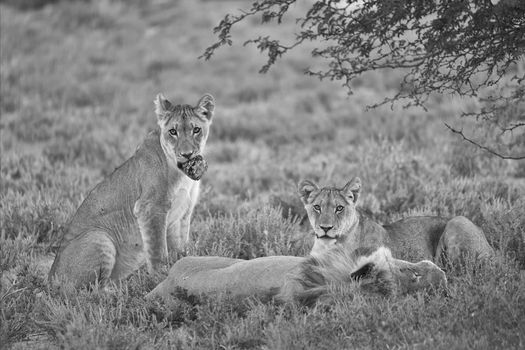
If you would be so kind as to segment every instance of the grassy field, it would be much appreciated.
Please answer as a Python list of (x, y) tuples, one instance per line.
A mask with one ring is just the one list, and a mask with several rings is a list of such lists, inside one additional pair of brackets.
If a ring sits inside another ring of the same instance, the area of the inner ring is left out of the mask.
[[(428, 111), (381, 108), (367, 111), (365, 105), (380, 101), (396, 87), (401, 74), (393, 72), (370, 75), (355, 83), (355, 93), (349, 97), (338, 84), (305, 77), (302, 69), (315, 64), (305, 47), (282, 60), (266, 76), (256, 73), (264, 61), (255, 48), (241, 46), (242, 40), (263, 32), (291, 36), (291, 20), (280, 27), (260, 26), (256, 19), (239, 25), (234, 47), (220, 50), (210, 62), (196, 59), (213, 40), (212, 29), (225, 13), (244, 6), (239, 1), (63, 1), (38, 8), (40, 1), (0, 2), (1, 37), (1, 107), (0, 268), (0, 348), (125, 349), (328, 349), (367, 348), (390, 349), (524, 349), (525, 343), (525, 163), (494, 158), (450, 135), (442, 121), (458, 122), (456, 115), (469, 108), (471, 102), (444, 96), (431, 100)], [(296, 197), (296, 186), (301, 177), (339, 186), (357, 174), (363, 181), (361, 205), (381, 223), (416, 214), (466, 215), (483, 229), (499, 257), (499, 262), (480, 271), (470, 267), (449, 274), (451, 297), (416, 294), (394, 299), (334, 295), (334, 303), (308, 309), (253, 300), (179, 298), (168, 304), (144, 301), (144, 295), (159, 282), (141, 270), (122, 283), (117, 293), (49, 288), (45, 281), (58, 236), (89, 190), (129, 156), (156, 122), (152, 100), (159, 91), (176, 103), (195, 103), (205, 91), (214, 95), (218, 104), (206, 154), (210, 167), (203, 180), (203, 191), (192, 221), (192, 239), (186, 254), (252, 258), (273, 254), (306, 255), (312, 244), (311, 230), (298, 219), (285, 216), (274, 199), (278, 196)]]

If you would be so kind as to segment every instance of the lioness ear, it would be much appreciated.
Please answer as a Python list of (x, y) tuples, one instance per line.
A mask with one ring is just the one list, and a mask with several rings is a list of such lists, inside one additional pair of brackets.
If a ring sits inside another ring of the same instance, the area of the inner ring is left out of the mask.
[(210, 121), (213, 115), (215, 105), (215, 101), (212, 95), (208, 94), (204, 94), (201, 98), (198, 103), (197, 106), (202, 112), (205, 117)]
[(298, 187), (298, 191), (303, 204), (307, 204), (308, 202), (309, 197), (311, 193), (312, 192), (318, 189), (317, 185), (311, 181), (307, 180), (304, 180), (299, 183)]
[(357, 200), (359, 196), (361, 188), (361, 181), (359, 177), (354, 177), (353, 179), (346, 184), (342, 190), (343, 193), (348, 197), (352, 198), (354, 204)]
[(163, 94), (159, 93), (156, 97), (154, 101), (155, 108), (155, 112), (159, 121), (163, 120), (166, 116), (166, 113), (172, 111), (173, 107), (173, 105), (165, 98)]
[(369, 277), (373, 270), (376, 264), (372, 263), (367, 263), (361, 267), (357, 270), (351, 273), (350, 277), (354, 280), (358, 281), (359, 280)]

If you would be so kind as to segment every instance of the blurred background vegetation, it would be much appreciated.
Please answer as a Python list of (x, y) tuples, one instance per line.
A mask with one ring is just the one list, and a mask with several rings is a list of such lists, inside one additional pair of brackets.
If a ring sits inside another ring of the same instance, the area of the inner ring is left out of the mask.
[[(201, 198), (193, 217), (189, 254), (213, 254), (250, 258), (272, 254), (306, 255), (312, 242), (309, 227), (289, 214), (299, 213), (293, 205), (298, 181), (303, 178), (341, 186), (353, 176), (360, 176), (363, 182), (361, 206), (379, 221), (386, 222), (412, 214), (466, 215), (483, 228), (490, 242), (508, 262), (503, 294), (515, 308), (517, 320), (524, 315), (519, 270), (525, 268), (525, 162), (497, 159), (451, 134), (443, 124), (469, 109), (469, 101), (443, 95), (429, 101), (428, 110), (381, 107), (367, 111), (366, 106), (382, 100), (396, 88), (402, 75), (393, 71), (386, 74), (369, 74), (355, 81), (351, 97), (339, 84), (303, 76), (304, 69), (320, 63), (310, 57), (308, 45), (289, 53), (265, 75), (256, 73), (266, 61), (254, 47), (242, 47), (243, 39), (266, 33), (293, 37), (293, 15), (280, 26), (263, 25), (254, 17), (236, 27), (237, 45), (218, 51), (209, 62), (197, 59), (214, 40), (212, 29), (224, 15), (245, 5), (238, 1), (125, 1), (111, 0), (89, 1), (5, 0), (0, 2), (0, 95), (0, 137), (1, 157), (0, 210), (0, 246), (2, 330), (1, 344), (28, 338), (28, 334), (49, 334), (67, 346), (97, 344), (107, 348), (112, 335), (126, 346), (154, 341), (158, 330), (147, 336), (133, 333), (151, 326), (136, 321), (145, 315), (127, 314), (126, 318), (108, 318), (95, 328), (93, 318), (78, 320), (67, 313), (83, 305), (100, 308), (100, 298), (82, 294), (76, 305), (62, 304), (54, 293), (39, 300), (56, 239), (89, 190), (131, 155), (149, 130), (157, 127), (152, 100), (161, 91), (174, 103), (196, 103), (202, 94), (209, 91), (218, 101), (207, 149), (209, 170), (203, 179)], [(196, 343), (205, 348), (217, 347), (225, 333), (224, 323), (241, 322), (245, 314), (220, 324), (208, 320), (225, 316), (208, 304), (211, 310), (205, 321), (193, 340), (216, 326), (219, 335)], [(266, 331), (243, 328), (243, 333), (274, 340), (279, 332), (295, 328), (314, 338), (324, 329), (299, 328), (301, 311), (282, 328), (271, 327)], [(500, 288), (495, 270), (488, 283), (486, 274), (468, 282), (469, 291), (462, 300), (467, 306), (471, 298), (490, 304), (483, 296), (488, 287)], [(147, 314), (141, 297), (152, 281), (130, 282), (128, 301)], [(504, 308), (498, 313), (491, 308), (483, 312), (487, 325), (502, 329), (506, 316)], [(524, 343), (517, 323), (511, 323), (502, 334), (511, 346)], [(390, 310), (393, 323), (402, 318), (417, 333), (407, 344), (420, 340), (410, 312), (401, 316)], [(403, 344), (407, 342), (388, 326), (382, 344)], [(122, 302), (106, 298), (100, 312), (113, 312)], [(472, 340), (486, 332), (485, 324), (472, 325)], [(100, 338), (85, 340), (84, 330), (93, 326)], [(459, 313), (441, 315), (442, 319), (465, 321)], [(254, 309), (262, 320), (270, 312), (261, 306)], [(280, 208), (282, 198), (293, 206), (283, 212)], [(484, 335), (483, 344), (498, 345)], [(183, 343), (180, 328), (173, 336)], [(131, 333), (135, 342), (127, 343), (124, 338)], [(247, 345), (274, 344), (260, 340)], [(64, 312), (50, 314), (49, 308)], [(372, 316), (379, 323), (380, 312)], [(78, 336), (88, 343), (76, 343)], [(123, 323), (126, 330), (116, 331)], [(364, 308), (352, 311), (368, 313)], [(448, 328), (442, 330), (446, 339)]]

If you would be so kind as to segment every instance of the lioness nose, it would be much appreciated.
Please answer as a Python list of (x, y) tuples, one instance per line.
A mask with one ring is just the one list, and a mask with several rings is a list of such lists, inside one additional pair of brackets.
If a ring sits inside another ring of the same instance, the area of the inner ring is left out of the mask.
[(334, 227), (332, 226), (328, 226), (320, 225), (320, 228), (326, 233)]
[(194, 152), (192, 151), (188, 151), (190, 152), (181, 152), (180, 154), (181, 156), (186, 158), (189, 159), (190, 159)]

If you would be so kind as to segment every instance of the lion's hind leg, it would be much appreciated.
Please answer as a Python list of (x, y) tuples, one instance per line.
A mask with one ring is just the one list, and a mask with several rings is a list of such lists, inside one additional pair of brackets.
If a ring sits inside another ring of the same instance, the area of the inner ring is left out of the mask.
[(482, 230), (466, 217), (462, 216), (457, 216), (448, 221), (438, 244), (435, 255), (435, 261), (444, 266), (450, 263), (457, 262), (463, 262), (467, 259), (479, 259), (484, 260), (490, 258), (494, 255), (493, 249), (489, 244)]
[(67, 246), (60, 250), (56, 258), (55, 265), (52, 270), (50, 277), (73, 282), (77, 288), (98, 282), (104, 285), (108, 282), (115, 264), (116, 254), (115, 246), (106, 233), (102, 231), (91, 231), (73, 240), (69, 241)]

